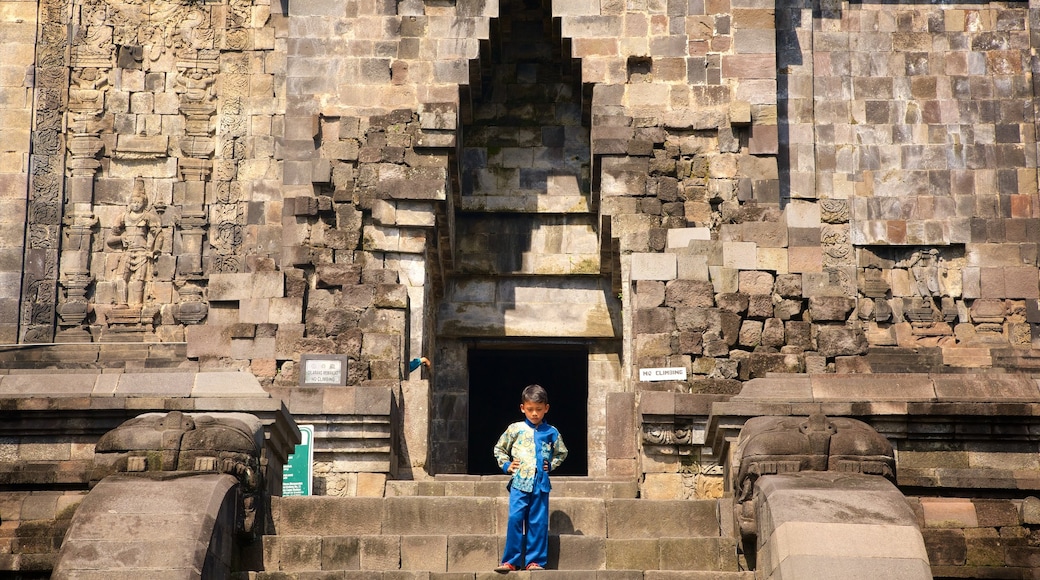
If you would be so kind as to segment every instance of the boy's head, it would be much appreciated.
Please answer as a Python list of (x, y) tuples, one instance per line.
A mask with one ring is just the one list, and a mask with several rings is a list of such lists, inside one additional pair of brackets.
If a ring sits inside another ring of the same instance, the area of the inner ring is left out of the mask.
[(520, 409), (530, 423), (537, 425), (541, 423), (545, 414), (549, 411), (548, 396), (546, 390), (538, 384), (533, 384), (526, 387), (522, 392)]

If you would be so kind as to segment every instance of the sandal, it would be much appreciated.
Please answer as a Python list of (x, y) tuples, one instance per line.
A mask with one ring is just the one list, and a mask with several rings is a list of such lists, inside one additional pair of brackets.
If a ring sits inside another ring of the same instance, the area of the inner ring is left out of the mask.
[(544, 570), (544, 567), (537, 563), (529, 563), (525, 569), (526, 570)]
[(511, 564), (506, 562), (499, 565), (498, 567), (494, 568), (494, 571), (500, 573), (506, 573), (517, 570), (517, 568)]

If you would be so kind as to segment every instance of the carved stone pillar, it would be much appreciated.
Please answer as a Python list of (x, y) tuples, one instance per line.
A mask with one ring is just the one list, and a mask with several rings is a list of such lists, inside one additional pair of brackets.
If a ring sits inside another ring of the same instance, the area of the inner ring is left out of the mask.
[(54, 340), (61, 342), (89, 342), (94, 339), (88, 329), (92, 310), (87, 292), (94, 281), (90, 266), (92, 242), (98, 221), (94, 213), (94, 179), (101, 165), (98, 155), (103, 147), (101, 134), (109, 72), (113, 63), (112, 29), (105, 24), (106, 12), (103, 4), (83, 7), (80, 33), (74, 38), (68, 102), (69, 121), (68, 126), (65, 190), (64, 231), (59, 270), (59, 283), (63, 292), (59, 294), (56, 310), (59, 329)]
[(178, 141), (181, 154), (179, 166), (182, 182), (177, 185), (177, 200), (181, 205), (179, 225), (181, 243), (178, 251), (176, 276), (179, 295), (177, 318), (183, 323), (199, 322), (205, 315), (205, 311), (197, 306), (202, 300), (201, 290), (194, 282), (203, 279), (203, 241), (208, 221), (206, 210), (206, 188), (212, 174), (215, 140), (212, 120), (216, 110), (213, 88), (219, 66), (217, 51), (205, 50), (182, 54), (178, 61), (177, 90), (180, 96), (180, 111), (185, 118), (185, 135)]

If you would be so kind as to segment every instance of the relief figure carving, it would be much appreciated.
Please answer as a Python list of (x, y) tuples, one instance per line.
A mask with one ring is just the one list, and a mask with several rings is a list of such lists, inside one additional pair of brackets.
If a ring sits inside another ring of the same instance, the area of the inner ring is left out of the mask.
[(201, 68), (196, 67), (180, 72), (176, 78), (177, 85), (176, 92), (184, 94), (185, 103), (196, 104), (201, 104), (209, 102), (213, 99), (213, 95), (212, 86), (215, 81), (215, 76), (211, 73)]
[(138, 181), (131, 196), (127, 210), (117, 221), (107, 241), (108, 246), (124, 250), (124, 255), (120, 261), (118, 275), (127, 285), (126, 304), (143, 304), (145, 283), (151, 274), (152, 266), (160, 250), (158, 243), (161, 226), (161, 218), (151, 206), (143, 187), (143, 182)]
[(937, 249), (933, 248), (926, 251), (918, 250), (914, 251), (908, 261), (908, 266), (915, 282), (914, 287), (916, 295), (925, 298), (940, 295), (940, 259)]

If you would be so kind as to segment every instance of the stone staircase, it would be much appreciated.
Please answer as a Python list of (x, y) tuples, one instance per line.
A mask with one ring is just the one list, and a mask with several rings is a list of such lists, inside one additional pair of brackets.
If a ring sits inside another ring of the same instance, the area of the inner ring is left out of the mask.
[[(490, 570), (498, 564), (504, 540), (508, 501), (504, 476), (457, 476), (421, 482), (388, 482), (386, 497), (300, 497), (272, 498), (272, 515), (277, 535), (263, 537), (264, 572), (256, 573), (256, 580), (380, 579), (481, 580), (504, 577)], [(549, 571), (511, 573), (508, 577), (614, 580), (752, 580), (753, 572), (739, 572), (736, 545), (725, 517), (721, 523), (717, 500), (657, 501), (636, 498), (636, 483), (557, 477), (551, 501)]]

